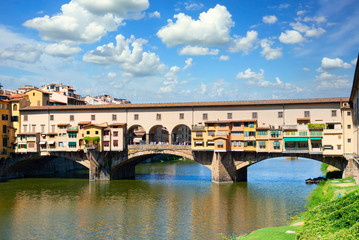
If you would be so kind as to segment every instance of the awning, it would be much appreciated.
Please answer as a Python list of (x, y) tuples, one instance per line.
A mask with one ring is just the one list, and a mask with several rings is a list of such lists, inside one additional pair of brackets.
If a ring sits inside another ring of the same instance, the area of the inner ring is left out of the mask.
[(68, 146), (76, 146), (78, 144), (75, 142), (68, 142)]
[(310, 137), (310, 140), (322, 140), (322, 138), (320, 137)]
[(308, 141), (308, 138), (306, 137), (295, 137), (291, 138), (284, 138), (284, 141), (287, 142), (295, 142), (300, 141), (304, 142)]
[(55, 141), (49, 141), (48, 144), (50, 145), (55, 144)]
[(45, 143), (47, 142), (41, 142), (38, 144), (43, 145), (47, 144)]

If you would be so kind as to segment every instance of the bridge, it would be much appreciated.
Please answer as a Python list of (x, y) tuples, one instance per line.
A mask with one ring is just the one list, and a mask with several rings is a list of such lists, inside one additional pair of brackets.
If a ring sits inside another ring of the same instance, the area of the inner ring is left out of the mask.
[[(351, 139), (353, 133), (346, 127), (352, 124), (351, 109), (347, 102), (349, 98), (331, 98), (327, 99), (313, 99), (217, 102), (113, 105), (93, 106), (60, 106), (28, 107), (21, 109), (21, 130), (17, 142), (26, 148), (20, 148), (13, 158), (0, 163), (0, 176), (14, 172), (31, 159), (52, 158), (59, 157), (69, 159), (90, 169), (90, 180), (102, 180), (135, 178), (135, 166), (144, 160), (160, 154), (167, 154), (189, 158), (211, 169), (213, 182), (242, 181), (247, 180), (247, 167), (263, 160), (275, 157), (304, 157), (328, 163), (344, 171), (347, 175), (357, 171), (350, 157), (352, 153)], [(94, 144), (81, 145), (89, 139), (100, 141)], [(315, 128), (308, 128), (311, 123)], [(31, 133), (24, 131), (31, 128)]]

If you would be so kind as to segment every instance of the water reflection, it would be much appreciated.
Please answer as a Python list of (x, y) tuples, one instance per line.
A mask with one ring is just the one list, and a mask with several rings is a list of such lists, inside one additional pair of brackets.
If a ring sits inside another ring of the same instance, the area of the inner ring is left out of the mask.
[[(313, 167), (318, 169), (309, 174), (320, 174), (319, 165), (311, 161), (302, 161), (290, 162), (282, 160), (274, 160), (255, 165), (249, 168), (249, 183), (211, 184), (209, 169), (192, 162), (179, 162), (144, 164), (137, 168), (137, 180), (123, 180), (107, 182), (90, 182), (84, 179), (21, 179), (0, 183), (0, 239), (217, 239), (220, 233), (227, 234), (231, 233), (244, 234), (261, 227), (283, 225), (292, 216), (304, 210), (305, 199), (313, 187), (305, 184), (292, 174), (302, 175)], [(284, 170), (289, 174), (276, 180), (280, 172)], [(265, 168), (270, 170), (270, 174), (266, 174)]]

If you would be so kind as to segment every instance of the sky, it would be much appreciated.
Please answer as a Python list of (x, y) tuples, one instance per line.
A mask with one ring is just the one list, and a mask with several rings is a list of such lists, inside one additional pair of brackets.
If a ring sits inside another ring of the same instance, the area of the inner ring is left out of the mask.
[(146, 0), (60, 0), (56, 1), (40, 0), (2, 0), (0, 11), (0, 82), (5, 89), (16, 89), (20, 86), (29, 85), (40, 86), (54, 82), (73, 86), (78, 94), (95, 96), (104, 94), (127, 99), (134, 103), (208, 101), (253, 100), (330, 97), (349, 97), (359, 50), (359, 0), (282, 1), (264, 0), (180, 1)]

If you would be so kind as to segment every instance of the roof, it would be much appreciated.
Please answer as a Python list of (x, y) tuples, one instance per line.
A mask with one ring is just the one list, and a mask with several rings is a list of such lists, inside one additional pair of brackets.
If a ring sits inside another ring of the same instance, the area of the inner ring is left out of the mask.
[(359, 54), (358, 54), (356, 67), (354, 75), (353, 83), (350, 97), (350, 101), (352, 105), (354, 102), (354, 98), (358, 90), (359, 78)]
[(81, 110), (96, 110), (117, 109), (121, 109), (125, 110), (130, 109), (163, 108), (195, 108), (202, 107), (200, 108), (209, 107), (228, 107), (247, 106), (270, 105), (281, 105), (279, 106), (287, 105), (310, 104), (322, 104), (339, 103), (342, 101), (347, 101), (350, 99), (347, 97), (340, 98), (323, 98), (301, 99), (294, 99), (272, 100), (261, 100), (239, 101), (231, 101), (209, 102), (190, 102), (168, 103), (156, 103), (134, 104), (114, 104), (92, 105), (77, 105), (55, 106), (29, 106), (20, 110), (25, 111), (45, 111), (49, 110), (56, 111)]
[(111, 123), (113, 124), (109, 124), (109, 126), (124, 126), (127, 124), (125, 123)]
[(258, 127), (255, 129), (260, 130), (266, 130), (271, 129), (267, 126), (261, 126), (263, 127)]
[(59, 133), (55, 132), (48, 132), (47, 135), (57, 135)]
[(205, 124), (210, 123), (208, 124), (215, 123), (230, 123), (245, 122), (257, 122), (257, 120), (255, 119), (251, 119), (249, 120), (224, 120), (210, 121), (206, 121)]
[(40, 133), (37, 132), (28, 132), (24, 133), (18, 133), (18, 135), (35, 135)]
[(109, 126), (105, 125), (107, 126), (103, 125), (95, 124), (90, 124), (83, 127), (85, 128), (94, 127), (102, 128), (106, 128)]
[(79, 125), (87, 125), (91, 124), (91, 121), (82, 121), (77, 124)]
[(310, 121), (310, 118), (308, 117), (306, 118), (297, 118), (297, 120), (306, 121)]
[(56, 125), (60, 126), (67, 126), (71, 124), (68, 123), (60, 123)]
[(32, 89), (31, 89), (25, 92), (26, 93), (30, 92), (31, 91), (35, 91), (33, 90), (37, 91), (42, 92), (42, 93), (50, 95), (50, 93), (40, 89), (36, 88)]

